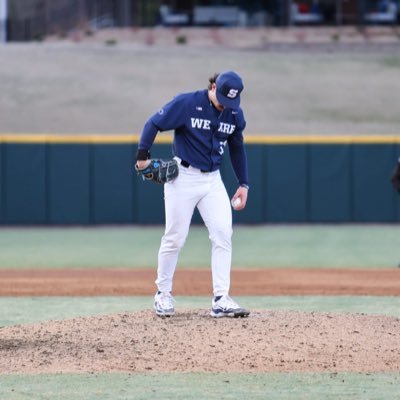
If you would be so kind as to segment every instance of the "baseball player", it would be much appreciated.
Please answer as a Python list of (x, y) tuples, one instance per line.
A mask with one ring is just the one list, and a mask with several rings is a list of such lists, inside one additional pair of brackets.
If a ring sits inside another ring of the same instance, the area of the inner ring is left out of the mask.
[(232, 246), (232, 213), (230, 200), (221, 178), (219, 170), (224, 152), (229, 149), (232, 166), (238, 181), (238, 188), (232, 199), (232, 207), (238, 211), (245, 208), (249, 189), (247, 160), (243, 142), (243, 134), (246, 124), (240, 104), (240, 95), (244, 87), (241, 77), (231, 70), (212, 76), (207, 89), (177, 95), (149, 119), (144, 126), (139, 143), (136, 158), (136, 167), (139, 172), (146, 169), (150, 163), (150, 150), (158, 131), (174, 130), (173, 150), (174, 158), (178, 163), (178, 176), (172, 181), (165, 183), (164, 188), (165, 214), (165, 233), (162, 238), (158, 256), (158, 264), (156, 284), (158, 289), (154, 301), (154, 307), (156, 314), (163, 317), (175, 315), (174, 302), (172, 295), (173, 278), (179, 253), (185, 242), (195, 207), (199, 210), (201, 216), (208, 230), (212, 246), (211, 266), (212, 270), (213, 296), (211, 313), (211, 317), (245, 317), (249, 315), (249, 311), (239, 306), (229, 295)]

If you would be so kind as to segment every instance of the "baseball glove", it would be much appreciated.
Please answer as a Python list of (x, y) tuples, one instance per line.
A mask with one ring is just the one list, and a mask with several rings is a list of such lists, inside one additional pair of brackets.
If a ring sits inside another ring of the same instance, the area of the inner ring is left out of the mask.
[(177, 177), (179, 172), (177, 160), (173, 159), (168, 160), (156, 159), (151, 159), (149, 165), (143, 169), (139, 169), (135, 164), (135, 168), (138, 174), (138, 175), (142, 176), (143, 180), (149, 180), (154, 182), (158, 184), (163, 184), (169, 182), (173, 180)]
[(393, 171), (391, 179), (392, 185), (394, 189), (400, 193), (400, 161), (399, 161)]

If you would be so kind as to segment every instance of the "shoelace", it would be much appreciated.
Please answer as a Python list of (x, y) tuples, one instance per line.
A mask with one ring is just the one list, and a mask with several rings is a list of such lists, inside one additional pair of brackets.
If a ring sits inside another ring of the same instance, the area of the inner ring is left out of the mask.
[(175, 300), (171, 294), (167, 293), (162, 293), (158, 296), (158, 300), (160, 305), (163, 309), (170, 309), (174, 307), (174, 304)]

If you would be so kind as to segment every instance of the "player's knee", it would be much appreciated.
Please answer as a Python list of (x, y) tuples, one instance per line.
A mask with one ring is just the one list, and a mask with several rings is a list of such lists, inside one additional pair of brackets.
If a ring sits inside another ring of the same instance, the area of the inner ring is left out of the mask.
[(180, 237), (173, 235), (175, 236), (164, 236), (162, 242), (164, 248), (167, 248), (171, 250), (179, 250), (184, 246), (186, 239), (186, 237)]
[(232, 246), (232, 229), (220, 229), (214, 231), (210, 233), (210, 239), (214, 246), (222, 247), (223, 248), (230, 249)]

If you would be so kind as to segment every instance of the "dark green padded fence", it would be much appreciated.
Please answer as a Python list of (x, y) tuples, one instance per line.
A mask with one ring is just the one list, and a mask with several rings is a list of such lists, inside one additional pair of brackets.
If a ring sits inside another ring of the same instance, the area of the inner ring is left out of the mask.
[[(136, 144), (134, 140), (86, 140), (60, 142), (49, 140), (5, 140), (0, 138), (0, 225), (23, 224), (160, 224), (164, 221), (163, 198), (163, 187), (141, 181), (132, 168)], [(251, 186), (247, 208), (241, 212), (234, 212), (234, 221), (238, 223), (322, 223), (375, 222), (379, 223), (398, 222), (400, 218), (400, 197), (392, 190), (389, 179), (400, 151), (399, 138), (352, 141), (348, 139), (327, 141), (322, 139), (271, 140), (253, 137), (247, 145)], [(233, 195), (237, 187), (227, 154), (221, 169), (229, 194)], [(155, 144), (152, 153), (163, 158), (171, 155), (171, 145), (167, 139), (166, 143)], [(195, 213), (193, 222), (201, 222), (199, 215)]]

